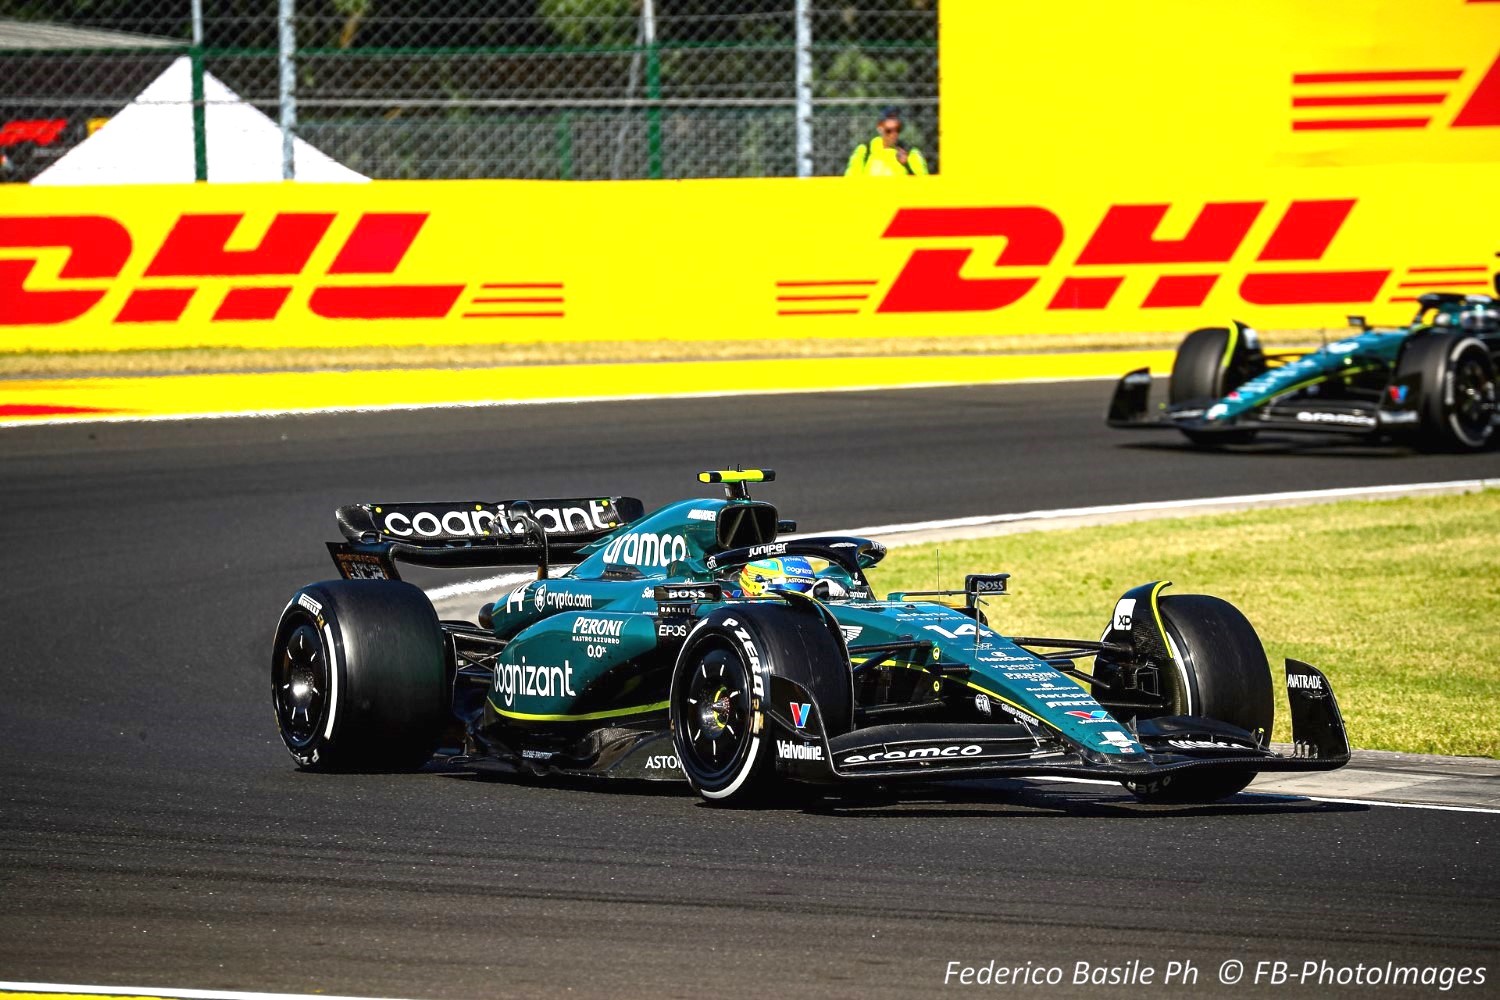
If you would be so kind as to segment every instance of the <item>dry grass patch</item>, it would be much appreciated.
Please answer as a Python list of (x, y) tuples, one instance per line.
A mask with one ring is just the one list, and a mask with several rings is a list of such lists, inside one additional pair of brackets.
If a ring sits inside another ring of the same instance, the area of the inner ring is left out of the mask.
[[(979, 355), (1176, 347), (1183, 331), (1146, 333), (1026, 335), (953, 337), (700, 341), (633, 341), (510, 343), (423, 346), (402, 348), (372, 346), (283, 349), (204, 348), (176, 350), (78, 351), (0, 353), (0, 378), (67, 378), (99, 376), (446, 367), (485, 367), (515, 365), (931, 355)], [(1309, 331), (1294, 331), (1266, 338), (1271, 345), (1289, 348), (1316, 344), (1319, 335)]]

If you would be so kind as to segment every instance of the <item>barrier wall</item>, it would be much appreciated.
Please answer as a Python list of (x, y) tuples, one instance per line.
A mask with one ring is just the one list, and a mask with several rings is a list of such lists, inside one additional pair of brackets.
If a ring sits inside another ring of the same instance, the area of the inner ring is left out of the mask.
[(269, 185), (63, 189), (0, 187), (0, 350), (449, 343), (538, 340), (878, 337), (1118, 330), (1180, 330), (1239, 317), (1265, 329), (1339, 326), (1346, 311), (1402, 320), (1422, 289), (1484, 290), (1500, 246), (1500, 2), (1155, 3), (1150, 23), (1133, 19), (1132, 6), (1073, 0), (1067, 13), (949, 0), (942, 18), (944, 174), (930, 178), (643, 182), (381, 182), (357, 186)]

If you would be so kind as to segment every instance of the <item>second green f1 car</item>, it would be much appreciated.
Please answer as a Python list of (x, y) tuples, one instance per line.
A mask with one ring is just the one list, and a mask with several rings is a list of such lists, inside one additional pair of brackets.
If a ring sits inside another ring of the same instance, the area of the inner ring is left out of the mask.
[(1404, 328), (1370, 328), (1361, 317), (1350, 317), (1359, 332), (1309, 353), (1265, 353), (1254, 330), (1239, 321), (1233, 327), (1198, 329), (1179, 346), (1169, 381), (1167, 401), (1153, 411), (1149, 404), (1153, 380), (1147, 368), (1129, 372), (1118, 383), (1106, 417), (1111, 427), (1133, 429), (1177, 429), (1198, 445), (1245, 444), (1264, 431), (1333, 433), (1404, 442), (1429, 450), (1478, 451), (1500, 441), (1500, 388), (1500, 308), (1492, 295), (1430, 293), (1419, 296), (1416, 317)]

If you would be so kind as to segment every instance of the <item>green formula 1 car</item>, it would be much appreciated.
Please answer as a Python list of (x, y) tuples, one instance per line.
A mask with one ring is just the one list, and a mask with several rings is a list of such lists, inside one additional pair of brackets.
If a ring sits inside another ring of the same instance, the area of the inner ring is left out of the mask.
[(1500, 308), (1492, 295), (1431, 293), (1419, 296), (1416, 317), (1404, 328), (1370, 328), (1361, 317), (1349, 317), (1358, 333), (1312, 352), (1272, 354), (1263, 351), (1254, 330), (1237, 321), (1233, 327), (1193, 331), (1179, 346), (1169, 381), (1167, 402), (1150, 409), (1152, 378), (1148, 369), (1133, 370), (1119, 381), (1108, 409), (1107, 424), (1120, 429), (1178, 429), (1197, 445), (1245, 444), (1264, 431), (1333, 433), (1404, 442), (1429, 450), (1478, 451), (1499, 441)]
[[(1003, 635), (985, 619), (1007, 589), (1007, 574), (972, 574), (961, 592), (873, 595), (867, 574), (885, 554), (875, 541), (843, 536), (785, 537), (796, 528), (769, 503), (750, 498), (748, 484), (773, 480), (771, 471), (704, 472), (701, 481), (724, 484), (725, 497), (680, 500), (646, 515), (639, 500), (623, 497), (498, 502), (358, 504), (336, 512), (346, 541), (328, 544), (343, 579), (305, 585), (292, 596), (275, 628), (270, 689), (282, 738), (300, 767), (333, 770), (417, 769), (435, 756), (471, 768), (686, 781), (712, 803), (760, 802), (793, 784), (810, 785), (1049, 775), (1114, 779), (1149, 801), (1210, 801), (1238, 793), (1259, 771), (1328, 770), (1349, 759), (1343, 724), (1327, 678), (1312, 666), (1288, 659), (1284, 673), (1295, 743), (1290, 755), (1269, 748), (1276, 687), (1257, 633), (1235, 607), (1214, 597), (1165, 595), (1166, 582), (1146, 583), (1119, 597), (1098, 640)], [(399, 579), (396, 561), (443, 566), (536, 565), (537, 577), (481, 606), (475, 621), (440, 621), (424, 591)]]

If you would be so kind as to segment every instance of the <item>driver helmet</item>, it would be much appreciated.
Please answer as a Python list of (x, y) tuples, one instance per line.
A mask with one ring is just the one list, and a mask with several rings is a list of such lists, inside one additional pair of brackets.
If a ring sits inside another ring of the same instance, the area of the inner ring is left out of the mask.
[(1471, 299), (1468, 308), (1461, 312), (1459, 317), (1460, 325), (1464, 330), (1480, 332), (1500, 328), (1500, 312), (1497, 312), (1494, 302), (1476, 301)]
[(805, 593), (811, 590), (817, 579), (809, 559), (799, 556), (785, 556), (755, 561), (745, 565), (739, 573), (739, 586), (744, 596), (749, 597), (761, 596), (770, 591), (789, 590)]

